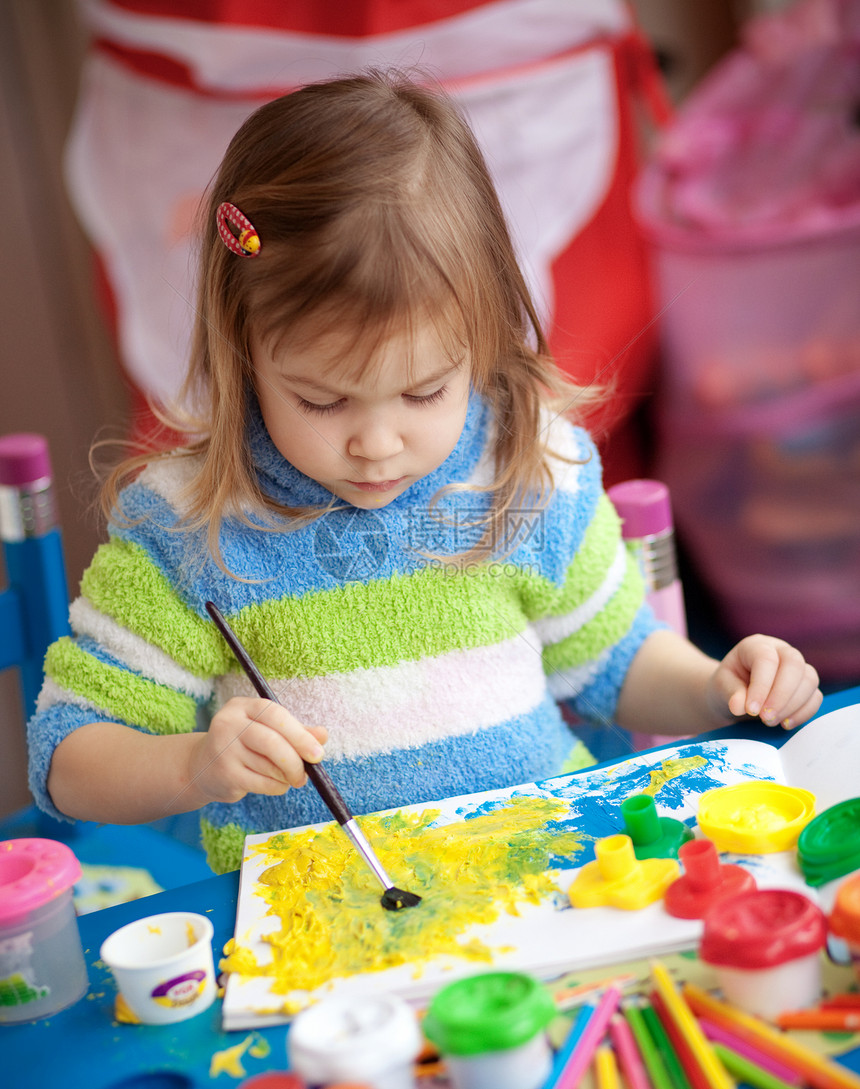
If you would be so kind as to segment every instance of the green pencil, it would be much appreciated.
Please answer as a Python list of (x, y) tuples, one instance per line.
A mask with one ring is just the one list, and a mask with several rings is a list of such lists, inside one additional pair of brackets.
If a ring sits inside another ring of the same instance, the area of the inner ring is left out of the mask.
[(677, 1089), (692, 1089), (690, 1081), (658, 1015), (657, 1011), (648, 1003), (643, 1006), (641, 1012), (647, 1028), (666, 1067), (669, 1077)]
[(622, 1008), (622, 1012), (630, 1028), (640, 1052), (644, 1064), (654, 1089), (676, 1089), (662, 1057), (657, 1048), (643, 1015), (643, 1011), (638, 1005), (626, 1004)]
[(712, 1041), (711, 1045), (714, 1051), (727, 1070), (739, 1080), (757, 1089), (791, 1089), (790, 1085), (725, 1045)]

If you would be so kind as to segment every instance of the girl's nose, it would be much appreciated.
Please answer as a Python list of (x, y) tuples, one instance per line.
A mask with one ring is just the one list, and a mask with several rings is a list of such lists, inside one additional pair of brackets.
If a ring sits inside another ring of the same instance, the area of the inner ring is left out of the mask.
[(399, 454), (403, 449), (403, 442), (399, 429), (390, 422), (378, 418), (364, 420), (353, 433), (348, 443), (347, 449), (350, 456), (362, 458), (373, 461), (381, 461)]

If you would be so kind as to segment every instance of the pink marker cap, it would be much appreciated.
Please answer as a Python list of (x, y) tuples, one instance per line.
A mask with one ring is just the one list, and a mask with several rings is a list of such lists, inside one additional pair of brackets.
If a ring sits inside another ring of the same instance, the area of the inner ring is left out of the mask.
[(0, 485), (16, 487), (21, 487), (51, 476), (51, 465), (47, 440), (43, 435), (36, 433), (14, 433), (0, 437)]
[(673, 523), (668, 486), (659, 481), (643, 479), (634, 479), (617, 484), (610, 488), (607, 493), (622, 520), (622, 534), (625, 539), (634, 539), (661, 534), (673, 528)]
[(78, 881), (82, 873), (79, 861), (69, 847), (57, 841), (39, 838), (22, 838), (0, 842), (0, 926), (9, 926), (17, 923), (64, 892)]

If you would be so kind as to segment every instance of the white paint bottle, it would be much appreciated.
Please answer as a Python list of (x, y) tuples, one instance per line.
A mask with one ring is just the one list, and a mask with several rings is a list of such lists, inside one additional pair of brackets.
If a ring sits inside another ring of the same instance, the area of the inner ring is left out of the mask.
[(414, 1062), (421, 1050), (423, 1041), (414, 1011), (402, 1000), (393, 995), (381, 994), (351, 993), (323, 999), (298, 1014), (290, 1026), (287, 1036), (287, 1053), (290, 1070), (300, 1076), (308, 1086), (326, 1086), (339, 1082), (359, 1082), (373, 1089), (415, 1089)]

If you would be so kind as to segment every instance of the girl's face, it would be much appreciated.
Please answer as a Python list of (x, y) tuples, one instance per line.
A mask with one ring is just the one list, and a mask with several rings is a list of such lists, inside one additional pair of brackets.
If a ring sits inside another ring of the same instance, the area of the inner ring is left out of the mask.
[(292, 349), (288, 338), (274, 350), (257, 341), (252, 344), (255, 384), (263, 418), (273, 442), (287, 461), (341, 499), (359, 508), (372, 509), (387, 505), (418, 480), (435, 470), (456, 447), (465, 421), (470, 385), (470, 367), (467, 355), (454, 360), (440, 341), (435, 325), (428, 321), (407, 335), (393, 335), (381, 344), (368, 366), (358, 367), (353, 337), (334, 332)]

